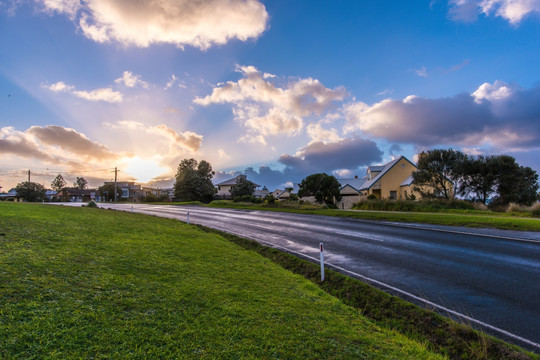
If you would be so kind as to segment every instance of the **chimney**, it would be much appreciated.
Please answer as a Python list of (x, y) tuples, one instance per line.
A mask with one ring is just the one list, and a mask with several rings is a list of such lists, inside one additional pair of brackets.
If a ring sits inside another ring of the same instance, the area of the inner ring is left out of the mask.
[(354, 175), (356, 176), (353, 178), (358, 179), (358, 175)]

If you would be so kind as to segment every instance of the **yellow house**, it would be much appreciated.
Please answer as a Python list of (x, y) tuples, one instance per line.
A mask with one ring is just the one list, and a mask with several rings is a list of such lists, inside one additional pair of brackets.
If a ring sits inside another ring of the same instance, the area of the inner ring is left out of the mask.
[(408, 199), (412, 193), (417, 199), (420, 195), (413, 192), (412, 179), (412, 173), (417, 170), (417, 166), (403, 156), (401, 156), (381, 166), (370, 166), (367, 170), (367, 178), (360, 189), (362, 196), (366, 197), (372, 195), (380, 199)]
[[(398, 200), (415, 199), (419, 199), (423, 196), (414, 188), (412, 173), (417, 170), (417, 166), (403, 156), (399, 157), (383, 165), (373, 166), (368, 167), (365, 177), (350, 179), (343, 179), (339, 180), (341, 187), (340, 192), (342, 196), (342, 200), (338, 203), (338, 207), (343, 209), (350, 208), (353, 204), (366, 198), (371, 195), (379, 199), (393, 199)], [(434, 193), (433, 189), (423, 188), (422, 191)]]

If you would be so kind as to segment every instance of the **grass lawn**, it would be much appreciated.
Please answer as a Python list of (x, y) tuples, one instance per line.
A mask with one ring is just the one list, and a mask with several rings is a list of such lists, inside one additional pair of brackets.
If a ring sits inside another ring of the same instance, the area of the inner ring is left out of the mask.
[(378, 326), (301, 276), (293, 274), (254, 252), (248, 251), (218, 235), (172, 220), (106, 210), (0, 202), (0, 359), (127, 358), (246, 359), (436, 359), (443, 358), (426, 350), (424, 345), (414, 342), (395, 332)]

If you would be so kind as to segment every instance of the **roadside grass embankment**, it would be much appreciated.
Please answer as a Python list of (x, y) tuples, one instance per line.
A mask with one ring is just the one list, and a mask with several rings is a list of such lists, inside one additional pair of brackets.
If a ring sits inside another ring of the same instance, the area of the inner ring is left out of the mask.
[(540, 355), (528, 352), (518, 347), (476, 330), (464, 323), (459, 323), (430, 310), (419, 307), (358, 280), (351, 278), (332, 270), (325, 270), (325, 282), (320, 281), (320, 266), (276, 249), (264, 246), (255, 241), (243, 238), (199, 225), (197, 226), (207, 232), (216, 233), (248, 250), (254, 251), (270, 259), (284, 268), (309, 280), (328, 293), (339, 299), (344, 303), (360, 310), (363, 315), (375, 321), (380, 325), (387, 328), (394, 329), (421, 343), (427, 344), (429, 348), (451, 359), (491, 359), (495, 360), (510, 359), (540, 359)]
[(174, 220), (108, 210), (0, 202), (0, 359), (129, 358), (246, 359), (443, 359), (441, 355), (428, 350), (429, 342), (411, 340), (394, 330), (382, 327), (363, 316), (361, 311), (347, 305), (304, 278), (285, 269), (254, 251), (248, 251), (223, 237)]

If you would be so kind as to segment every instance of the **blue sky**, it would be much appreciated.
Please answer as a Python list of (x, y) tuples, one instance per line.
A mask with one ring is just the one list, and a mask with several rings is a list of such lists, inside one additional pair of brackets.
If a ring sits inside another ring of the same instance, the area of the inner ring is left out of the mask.
[(48, 186), (59, 172), (69, 182), (82, 175), (95, 187), (112, 178), (112, 170), (117, 166), (120, 178), (170, 187), (180, 159), (191, 157), (211, 162), (218, 181), (245, 171), (250, 179), (272, 190), (316, 172), (327, 172), (343, 178), (364, 174), (366, 166), (387, 162), (401, 154), (414, 161), (416, 153), (435, 148), (455, 148), (471, 154), (510, 154), (521, 164), (540, 171), (540, 0), (360, 1), (304, 1), (210, 0), (206, 1), (152, 0), (134, 1), (122, 0), (0, 0), (0, 184), (4, 191), (27, 179), (30, 168), (33, 180)]

